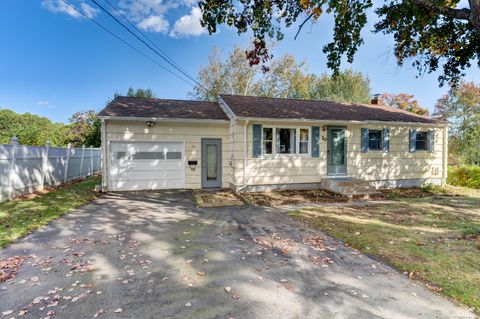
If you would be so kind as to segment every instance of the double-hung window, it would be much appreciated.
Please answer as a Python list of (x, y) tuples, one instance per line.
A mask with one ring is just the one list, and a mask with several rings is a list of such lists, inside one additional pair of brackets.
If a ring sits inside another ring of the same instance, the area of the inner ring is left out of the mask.
[(381, 150), (382, 144), (382, 131), (380, 130), (369, 130), (368, 133), (368, 139), (369, 137), (368, 144), (369, 150)]
[(426, 131), (418, 131), (420, 132), (416, 132), (415, 149), (416, 151), (421, 150), (426, 151), (427, 149), (427, 139), (428, 139)]
[(277, 137), (277, 151), (276, 149), (277, 154), (295, 154), (296, 152), (296, 129), (284, 128), (278, 128), (276, 129)]
[(300, 131), (299, 138), (299, 153), (302, 154), (308, 154), (309, 152), (309, 130), (307, 129), (302, 128), (298, 131)]
[(306, 155), (310, 153), (310, 128), (295, 128), (273, 127), (263, 127), (262, 132), (262, 155), (273, 155), (277, 154), (282, 155), (288, 155), (301, 154)]
[(273, 128), (269, 128), (265, 127), (264, 129), (263, 127), (263, 132), (262, 153), (265, 154), (269, 154), (269, 155), (273, 154)]

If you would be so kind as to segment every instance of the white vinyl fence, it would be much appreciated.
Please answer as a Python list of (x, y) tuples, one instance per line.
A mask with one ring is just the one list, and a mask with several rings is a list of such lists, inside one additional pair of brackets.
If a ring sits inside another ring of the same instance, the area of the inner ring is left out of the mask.
[(100, 172), (101, 168), (101, 153), (99, 148), (73, 148), (69, 145), (65, 148), (50, 147), (48, 141), (46, 146), (42, 147), (35, 146), (19, 145), (17, 140), (14, 136), (10, 144), (0, 144), (0, 202), (9, 199), (17, 195), (29, 193), (40, 190), (47, 186), (55, 186), (70, 181), (87, 177)]

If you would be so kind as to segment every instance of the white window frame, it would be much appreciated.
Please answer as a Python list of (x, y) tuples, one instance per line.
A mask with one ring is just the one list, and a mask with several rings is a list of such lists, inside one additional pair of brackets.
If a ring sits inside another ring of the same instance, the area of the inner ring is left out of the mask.
[[(429, 141), (428, 134), (428, 130), (417, 130), (415, 133), (415, 152), (428, 152), (429, 147), (428, 145)], [(426, 138), (425, 139), (425, 149), (417, 149), (417, 137), (419, 133), (425, 133)]]
[[(262, 156), (272, 156), (275, 154), (276, 150), (276, 144), (275, 129), (274, 127), (266, 126), (262, 126), (261, 135), (261, 152)], [(270, 129), (272, 129), (272, 152), (273, 153), (269, 154), (264, 153), (264, 141), (265, 143), (264, 136), (264, 130), (265, 128)]]
[[(311, 137), (311, 126), (299, 126), (283, 125), (279, 126), (267, 125), (262, 125), (261, 143), (262, 149), (262, 158), (268, 158), (291, 157), (311, 157), (312, 144)], [(296, 153), (287, 154), (283, 154), (277, 153), (277, 129), (296, 129), (295, 145), (296, 143)], [(272, 128), (273, 139), (272, 142), (273, 143), (272, 148), (272, 154), (266, 154), (263, 152), (264, 136), (263, 128)], [(304, 129), (308, 130), (308, 153), (299, 153), (300, 149), (300, 129)]]
[(371, 149), (370, 146), (370, 136), (368, 136), (368, 152), (382, 152), (383, 150), (384, 139), (383, 138), (383, 129), (369, 129), (369, 133), (370, 135), (370, 131), (379, 131), (380, 133), (380, 144), (379, 149)]

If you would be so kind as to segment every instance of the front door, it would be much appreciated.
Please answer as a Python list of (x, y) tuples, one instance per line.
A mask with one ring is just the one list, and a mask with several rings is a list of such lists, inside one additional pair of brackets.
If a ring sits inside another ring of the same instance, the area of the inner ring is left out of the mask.
[(221, 177), (221, 139), (202, 139), (201, 152), (202, 152), (201, 156), (202, 170), (201, 168), (202, 182), (202, 188), (220, 188), (222, 184)]
[(345, 127), (328, 127), (327, 137), (328, 143), (327, 150), (328, 156), (327, 173), (332, 176), (339, 175), (346, 175), (347, 171), (346, 156), (346, 148)]

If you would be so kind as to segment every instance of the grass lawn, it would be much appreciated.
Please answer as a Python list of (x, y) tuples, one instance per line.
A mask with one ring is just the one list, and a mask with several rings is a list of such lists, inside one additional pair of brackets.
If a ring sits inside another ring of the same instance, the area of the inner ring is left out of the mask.
[(301, 220), (310, 226), (322, 230), (367, 254), (377, 256), (401, 271), (406, 271), (411, 278), (418, 279), (426, 283), (428, 287), (480, 312), (480, 192), (455, 188), (456, 196), (446, 196), (442, 195), (422, 198), (395, 198), (392, 204), (357, 205), (333, 206), (297, 211), (292, 213), (294, 217)]
[(93, 177), (81, 182), (67, 185), (56, 189), (50, 192), (35, 197), (31, 199), (21, 200), (17, 200), (0, 203), (0, 248), (4, 247), (11, 242), (20, 237), (62, 215), (72, 209), (82, 205), (94, 199), (98, 194), (93, 192), (94, 186), (101, 183), (101, 177)]

